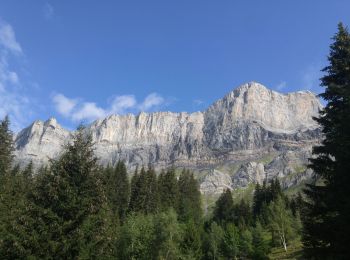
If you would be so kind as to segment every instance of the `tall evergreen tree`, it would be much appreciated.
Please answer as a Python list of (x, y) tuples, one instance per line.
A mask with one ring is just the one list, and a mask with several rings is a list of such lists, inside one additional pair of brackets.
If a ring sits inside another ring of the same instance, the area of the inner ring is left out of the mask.
[(128, 209), (130, 196), (130, 185), (125, 164), (121, 161), (119, 161), (116, 166), (114, 170), (107, 169), (108, 177), (107, 185), (108, 189), (108, 197), (110, 201), (111, 207), (114, 213), (118, 214), (119, 219), (122, 220), (125, 218)]
[[(86, 135), (80, 128), (75, 136), (72, 144), (68, 144), (59, 159), (52, 162), (49, 170), (38, 178), (34, 188), (29, 197), (30, 203), (27, 208), (24, 218), (18, 221), (26, 231), (29, 237), (22, 246), (26, 248), (28, 256), (35, 258), (48, 258), (53, 257), (62, 259), (91, 258), (97, 253), (102, 257), (111, 253), (113, 240), (110, 234), (110, 221), (106, 200), (99, 176), (99, 168), (96, 158), (93, 153), (93, 143), (90, 135)], [(93, 244), (89, 239), (94, 238)]]
[(317, 259), (345, 259), (349, 257), (350, 253), (350, 227), (349, 223), (350, 215), (350, 191), (349, 187), (350, 179), (350, 72), (350, 37), (348, 29), (340, 23), (338, 26), (338, 31), (333, 38), (334, 42), (330, 45), (330, 53), (328, 57), (329, 65), (322, 70), (325, 74), (321, 80), (325, 90), (320, 96), (328, 103), (321, 112), (319, 117), (315, 119), (322, 127), (324, 138), (320, 146), (315, 147), (313, 151), (314, 158), (309, 159), (311, 162), (310, 167), (320, 179), (324, 185), (310, 185), (306, 192), (308, 196), (308, 200), (306, 208), (308, 209), (304, 222), (304, 231), (303, 242), (307, 256)]
[(12, 132), (9, 127), (10, 125), (9, 117), (7, 116), (1, 121), (0, 122), (0, 176), (6, 174), (11, 168), (12, 165), (14, 147), (13, 142), (13, 136)]
[(232, 195), (230, 189), (226, 189), (220, 196), (218, 200), (216, 201), (214, 210), (213, 215), (213, 220), (219, 224), (223, 224), (227, 222), (233, 222), (234, 219), (233, 212), (234, 207)]
[(130, 205), (129, 210), (133, 212), (139, 212), (147, 214), (156, 212), (158, 208), (158, 192), (157, 177), (155, 171), (151, 167), (146, 171), (143, 167), (139, 174), (135, 173), (131, 181), (131, 192)]
[(161, 210), (168, 210), (166, 209), (172, 208), (176, 209), (177, 207), (179, 193), (178, 190), (178, 186), (174, 167), (166, 171), (162, 171), (158, 177), (158, 189), (160, 201), (159, 200), (159, 205)]
[(6, 118), (0, 122), (0, 259), (18, 259), (26, 257), (26, 251), (20, 243), (27, 238), (25, 232), (16, 222), (23, 217), (23, 211), (27, 205), (26, 196), (27, 189), (23, 187), (26, 182), (24, 182), (18, 166), (11, 168), (13, 157), (13, 142), (12, 133), (9, 127), (10, 122), (8, 117), (4, 117)]
[(178, 181), (179, 192), (178, 215), (180, 220), (186, 222), (190, 220), (190, 219), (194, 220), (197, 224), (201, 223), (202, 219), (201, 195), (199, 188), (199, 183), (189, 171), (184, 169), (181, 174)]

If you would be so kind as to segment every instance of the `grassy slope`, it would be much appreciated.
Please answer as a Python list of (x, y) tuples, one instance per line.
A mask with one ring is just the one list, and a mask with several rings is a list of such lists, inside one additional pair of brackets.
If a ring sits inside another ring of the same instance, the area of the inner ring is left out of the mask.
[(289, 259), (294, 260), (292, 259), (299, 260), (304, 259), (302, 255), (302, 246), (300, 242), (292, 244), (288, 247), (288, 251), (286, 253), (282, 247), (277, 248), (273, 248), (270, 254), (269, 253), (269, 258), (272, 259), (280, 260), (285, 259)]

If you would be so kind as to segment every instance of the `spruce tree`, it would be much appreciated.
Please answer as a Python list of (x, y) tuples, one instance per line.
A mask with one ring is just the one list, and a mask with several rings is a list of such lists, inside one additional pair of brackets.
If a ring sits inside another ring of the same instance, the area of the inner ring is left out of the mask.
[(119, 161), (116, 166), (114, 170), (107, 169), (107, 173), (109, 173), (107, 184), (108, 188), (108, 195), (113, 212), (118, 215), (119, 219), (122, 220), (125, 218), (128, 209), (130, 196), (130, 186), (127, 174), (126, 166), (123, 161)]
[(220, 196), (218, 200), (216, 201), (214, 210), (213, 215), (213, 220), (218, 223), (223, 225), (224, 224), (228, 222), (233, 222), (234, 219), (233, 212), (234, 207), (232, 195), (230, 189), (226, 189)]
[(314, 148), (313, 153), (314, 157), (310, 159), (310, 167), (324, 185), (310, 185), (306, 192), (308, 196), (308, 201), (306, 207), (307, 211), (304, 221), (304, 230), (303, 243), (307, 257), (315, 257), (315, 259), (345, 259), (349, 257), (350, 253), (350, 227), (349, 223), (350, 215), (350, 191), (349, 187), (350, 179), (350, 72), (350, 37), (348, 29), (340, 23), (338, 26), (338, 31), (333, 38), (334, 42), (330, 45), (330, 53), (328, 57), (329, 65), (323, 69), (324, 75), (321, 79), (322, 86), (325, 86), (325, 91), (320, 95), (327, 103), (324, 109), (320, 112), (320, 116), (314, 119), (322, 126), (323, 137), (321, 145)]
[(158, 192), (157, 177), (155, 171), (150, 166), (147, 171), (143, 168), (141, 169), (140, 174), (135, 173), (131, 181), (131, 192), (130, 207), (130, 211), (134, 212), (138, 212), (146, 214), (151, 213), (155, 213), (158, 208)]
[(222, 247), (222, 252), (223, 256), (227, 259), (236, 259), (239, 254), (239, 236), (238, 231), (234, 224), (230, 223), (228, 224), (227, 224), (224, 230), (223, 242)]
[(158, 189), (160, 201), (159, 200), (160, 209), (163, 210), (167, 210), (170, 208), (176, 209), (177, 208), (178, 198), (179, 195), (177, 181), (176, 177), (175, 170), (176, 169), (172, 168), (166, 171), (162, 171), (158, 177)]
[(27, 253), (26, 249), (22, 246), (22, 242), (28, 239), (25, 230), (23, 230), (22, 226), (18, 224), (18, 220), (22, 220), (24, 210), (27, 203), (26, 196), (27, 189), (23, 187), (26, 182), (24, 182), (18, 166), (11, 168), (13, 157), (13, 142), (12, 133), (9, 127), (10, 122), (7, 116), (3, 121), (0, 122), (0, 259), (22, 259), (26, 257)]
[(202, 220), (201, 196), (199, 188), (199, 182), (194, 178), (193, 173), (190, 173), (190, 171), (184, 169), (181, 174), (178, 181), (179, 193), (179, 197), (178, 208), (177, 212), (180, 220), (186, 222), (192, 219), (196, 224), (200, 224)]
[(9, 172), (11, 168), (12, 164), (14, 147), (13, 142), (13, 136), (12, 132), (9, 127), (10, 127), (10, 123), (9, 118), (7, 115), (1, 122), (0, 120), (0, 176), (2, 176)]
[[(39, 176), (29, 197), (29, 203), (23, 220), (19, 222), (29, 235), (28, 241), (22, 246), (30, 252), (28, 254), (35, 258), (48, 258), (53, 257), (62, 259), (91, 258), (97, 253), (104, 257), (113, 250), (110, 227), (106, 197), (103, 191), (102, 182), (99, 174), (100, 170), (93, 152), (93, 145), (91, 136), (84, 133), (83, 129), (79, 129), (73, 139), (73, 143), (66, 146), (62, 155), (56, 160), (52, 162), (48, 171)], [(93, 244), (88, 238), (94, 238)]]

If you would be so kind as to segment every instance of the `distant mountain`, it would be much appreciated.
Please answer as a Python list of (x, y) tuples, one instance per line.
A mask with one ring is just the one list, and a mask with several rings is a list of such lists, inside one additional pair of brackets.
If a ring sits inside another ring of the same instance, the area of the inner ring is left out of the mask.
[[(322, 106), (315, 95), (308, 91), (301, 91), (285, 94), (270, 90), (257, 82), (250, 82), (237, 88), (202, 112), (186, 113), (159, 112), (122, 115), (112, 115), (104, 119), (98, 120), (87, 126), (86, 131), (92, 134), (95, 143), (96, 153), (103, 165), (113, 165), (119, 160), (124, 160), (130, 170), (138, 166), (146, 166), (150, 164), (157, 168), (173, 166), (193, 168), (202, 182), (201, 189), (204, 194), (220, 193), (224, 187), (238, 188), (246, 187), (251, 183), (259, 182), (276, 177), (280, 178), (284, 186), (293, 186), (313, 175), (305, 167), (313, 145), (319, 142), (322, 133), (312, 117), (317, 116)], [(55, 119), (51, 118), (47, 122), (37, 121), (15, 135), (16, 159), (22, 166), (32, 160), (35, 165), (47, 163), (48, 159), (57, 157), (65, 143), (69, 142), (72, 133), (59, 125)]]

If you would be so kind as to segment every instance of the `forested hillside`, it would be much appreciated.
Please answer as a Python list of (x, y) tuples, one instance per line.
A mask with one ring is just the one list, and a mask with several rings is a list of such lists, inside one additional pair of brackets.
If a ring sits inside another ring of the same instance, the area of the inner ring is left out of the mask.
[(178, 176), (173, 168), (157, 173), (150, 167), (137, 169), (130, 180), (124, 163), (120, 162), (114, 167), (100, 167), (94, 154), (91, 136), (85, 135), (82, 128), (78, 129), (73, 142), (64, 148), (64, 152), (57, 160), (53, 160), (46, 166), (34, 171), (31, 163), (23, 171), (17, 166), (12, 167), (12, 134), (9, 130), (9, 121), (6, 117), (1, 123), (1, 137), (4, 141), (1, 145), (1, 209), (0, 250), (2, 258), (11, 259), (30, 257), (38, 258), (73, 259), (109, 258), (128, 259), (210, 259), (243, 257), (265, 259), (272, 247), (283, 247), (287, 251), (289, 243), (298, 241), (301, 229), (299, 203), (284, 196), (278, 180), (256, 187), (253, 206), (244, 201), (234, 202), (230, 190), (226, 190), (217, 201), (212, 214), (204, 216), (201, 204), (201, 196), (198, 183), (191, 172), (185, 170)]

